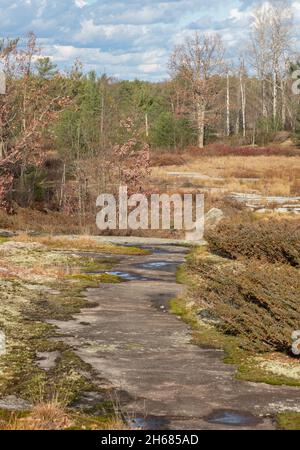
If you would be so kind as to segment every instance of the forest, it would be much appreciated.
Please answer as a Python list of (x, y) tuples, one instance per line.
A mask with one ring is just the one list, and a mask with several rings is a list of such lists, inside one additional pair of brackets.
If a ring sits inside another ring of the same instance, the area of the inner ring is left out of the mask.
[(10, 214), (14, 214), (20, 206), (79, 214), (80, 221), (94, 209), (95, 197), (101, 192), (111, 191), (121, 182), (141, 188), (151, 165), (176, 163), (182, 152), (192, 150), (201, 155), (207, 145), (216, 143), (236, 147), (266, 147), (270, 143), (279, 143), (291, 136), (298, 143), (300, 130), (300, 96), (297, 92), (300, 65), (293, 47), (291, 13), (275, 4), (271, 8), (259, 7), (254, 11), (249, 24), (249, 34), (240, 54), (231, 60), (221, 37), (216, 34), (207, 36), (196, 33), (174, 48), (168, 63), (169, 79), (158, 83), (137, 80), (129, 81), (115, 79), (106, 74), (87, 73), (78, 59), (69, 71), (62, 71), (47, 57), (43, 57), (34, 34), (28, 33), (27, 42), (7, 39), (0, 43), (0, 57), (6, 80), (6, 93), (0, 97), (0, 172), (1, 176), (0, 197), (1, 208)]

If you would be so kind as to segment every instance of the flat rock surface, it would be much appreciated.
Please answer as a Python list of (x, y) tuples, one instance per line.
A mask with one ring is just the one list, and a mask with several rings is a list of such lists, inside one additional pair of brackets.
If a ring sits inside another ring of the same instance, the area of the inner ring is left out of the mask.
[(13, 395), (11, 395), (0, 399), (0, 409), (5, 409), (13, 411), (25, 411), (30, 409), (32, 405), (28, 402), (24, 400)]
[(60, 355), (60, 352), (56, 351), (52, 352), (37, 352), (37, 365), (42, 369), (46, 371), (48, 371), (52, 369), (56, 366), (56, 362)]
[(183, 262), (186, 252), (185, 248), (166, 245), (156, 245), (152, 255), (140, 256), (124, 256), (115, 270), (121, 275), (131, 274), (131, 281), (119, 284), (105, 284), (96, 289), (89, 289), (86, 294), (87, 298), (99, 306), (92, 309), (85, 309), (70, 322), (52, 321), (59, 327), (63, 340), (72, 345), (80, 357), (116, 387), (129, 418), (133, 417), (131, 426), (158, 429), (271, 429), (276, 427), (272, 418), (280, 410), (300, 410), (300, 392), (298, 388), (275, 386), (238, 381), (234, 378), (235, 368), (222, 362), (223, 352), (218, 350), (201, 348), (190, 343), (189, 327), (177, 317), (168, 312), (168, 301), (180, 293), (183, 287), (177, 284), (175, 279), (176, 267)]

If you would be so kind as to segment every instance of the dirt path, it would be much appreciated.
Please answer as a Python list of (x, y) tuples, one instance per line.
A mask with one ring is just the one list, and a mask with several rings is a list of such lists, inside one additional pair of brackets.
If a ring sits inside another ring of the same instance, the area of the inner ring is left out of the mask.
[(99, 304), (96, 308), (84, 310), (70, 322), (54, 322), (63, 334), (64, 340), (73, 346), (80, 357), (114, 385), (125, 401), (127, 411), (135, 415), (134, 421), (146, 428), (163, 429), (265, 429), (275, 428), (271, 416), (283, 408), (300, 409), (299, 389), (286, 387), (273, 387), (268, 385), (240, 382), (234, 379), (234, 367), (222, 363), (222, 351), (200, 348), (189, 343), (190, 339), (188, 326), (167, 311), (168, 301), (179, 293), (182, 287), (176, 283), (175, 276), (176, 268), (185, 258), (185, 248), (166, 245), (156, 245), (153, 254), (148, 256), (125, 256), (115, 270), (129, 281), (125, 283), (101, 285), (100, 289), (90, 289), (85, 293), (88, 299)]

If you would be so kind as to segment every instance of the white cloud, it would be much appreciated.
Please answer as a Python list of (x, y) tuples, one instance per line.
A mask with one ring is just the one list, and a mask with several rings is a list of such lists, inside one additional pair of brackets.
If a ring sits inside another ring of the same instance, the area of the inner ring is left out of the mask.
[[(256, 0), (227, 0), (227, 3), (216, 0), (62, 0), (15, 0), (11, 2), (0, 0), (0, 28), (2, 36), (17, 36), (24, 37), (28, 31), (34, 31), (39, 38), (39, 42), (44, 48), (43, 53), (48, 55), (63, 68), (71, 66), (75, 58), (80, 58), (88, 70), (94, 69), (99, 72), (105, 70), (111, 75), (133, 78), (139, 77), (155, 80), (166, 77), (168, 56), (174, 45), (180, 43), (186, 36), (190, 36), (196, 30), (202, 33), (219, 33), (229, 50), (229, 56), (239, 54), (247, 35), (249, 17)], [(298, 29), (294, 39), (299, 41), (300, 9), (300, 1), (293, 0), (293, 8)]]
[(75, 0), (75, 4), (78, 8), (82, 8), (88, 4), (88, 2), (84, 0)]
[(146, 74), (152, 73), (156, 73), (160, 68), (159, 64), (142, 64), (144, 65), (140, 65), (136, 68), (142, 72)]
[(236, 22), (244, 20), (244, 19), (249, 17), (249, 11), (242, 11), (236, 8), (235, 8), (231, 10), (230, 9), (229, 18)]

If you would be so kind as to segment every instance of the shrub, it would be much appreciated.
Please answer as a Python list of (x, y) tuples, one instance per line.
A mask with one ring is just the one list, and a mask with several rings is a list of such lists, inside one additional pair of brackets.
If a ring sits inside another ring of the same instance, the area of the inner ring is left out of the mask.
[(154, 167), (154, 166), (159, 167), (168, 166), (181, 165), (185, 164), (185, 160), (179, 154), (173, 153), (153, 153), (151, 157), (151, 166)]
[(220, 224), (217, 229), (209, 231), (206, 236), (211, 251), (217, 254), (233, 259), (245, 258), (250, 259), (256, 259), (268, 262), (274, 263), (278, 262), (291, 265), (298, 268), (300, 264), (300, 224), (298, 220), (263, 220), (255, 222), (243, 218), (244, 222), (225, 221)]
[[(272, 146), (264, 147), (244, 146), (238, 147), (231, 146), (224, 144), (213, 144), (208, 146), (202, 150), (197, 149), (198, 154), (204, 156), (300, 156), (300, 150), (292, 147), (283, 147), (274, 145)], [(192, 147), (188, 150), (192, 153), (196, 153), (195, 152)]]
[(192, 297), (197, 305), (208, 311), (215, 319), (216, 327), (223, 333), (240, 338), (240, 346), (250, 351), (272, 351), (291, 352), (291, 336), (293, 331), (299, 328), (299, 302), (300, 282), (299, 271), (293, 267), (271, 264), (262, 264), (256, 261), (249, 262), (245, 264), (229, 262), (217, 265), (213, 260), (205, 258), (198, 260), (194, 258), (188, 263), (190, 271), (197, 275), (199, 281), (192, 289)]

